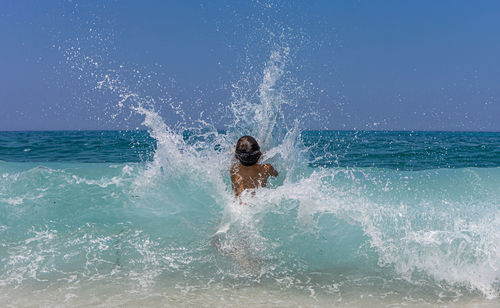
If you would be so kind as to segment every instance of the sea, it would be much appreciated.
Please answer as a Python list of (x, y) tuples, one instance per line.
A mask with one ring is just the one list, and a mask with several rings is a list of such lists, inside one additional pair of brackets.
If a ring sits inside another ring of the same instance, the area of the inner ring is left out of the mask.
[(236, 200), (232, 192), (228, 173), (238, 132), (213, 129), (173, 131), (161, 125), (158, 129), (126, 131), (66, 131), (0, 132), (0, 307), (136, 307), (140, 306), (221, 307), (249, 306), (256, 307), (344, 307), (385, 306), (498, 307), (500, 291), (500, 133), (473, 132), (347, 131), (288, 131), (278, 138), (254, 131), (264, 151), (262, 162), (273, 164), (280, 174), (268, 186)]

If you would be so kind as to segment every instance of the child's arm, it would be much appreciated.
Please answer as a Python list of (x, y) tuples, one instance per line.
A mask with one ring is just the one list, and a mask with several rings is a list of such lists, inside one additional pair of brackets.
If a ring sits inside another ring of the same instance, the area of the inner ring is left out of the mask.
[(233, 166), (230, 171), (232, 186), (234, 193), (235, 191), (236, 196), (239, 196), (244, 189), (243, 186), (243, 182), (241, 177), (238, 173), (238, 169)]
[(278, 175), (278, 173), (271, 164), (265, 164), (264, 166), (268, 174), (272, 176), (277, 177)]

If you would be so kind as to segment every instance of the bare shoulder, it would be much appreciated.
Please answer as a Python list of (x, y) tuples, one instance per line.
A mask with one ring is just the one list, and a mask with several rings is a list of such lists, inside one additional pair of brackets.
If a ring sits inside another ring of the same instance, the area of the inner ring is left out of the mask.
[(232, 164), (230, 168), (230, 173), (233, 174), (237, 173), (239, 170), (239, 168), (237, 164), (235, 163), (236, 164)]
[(262, 165), (266, 173), (267, 172), (269, 175), (274, 176), (278, 176), (278, 172), (275, 169), (271, 164), (264, 164)]

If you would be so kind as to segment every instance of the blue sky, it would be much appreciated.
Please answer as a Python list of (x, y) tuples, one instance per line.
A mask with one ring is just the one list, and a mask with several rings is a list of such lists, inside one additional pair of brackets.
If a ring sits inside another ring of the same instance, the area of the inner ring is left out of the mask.
[[(156, 107), (170, 126), (180, 120), (168, 105), (181, 105), (186, 117), (206, 119), (221, 129), (231, 121), (223, 111), (231, 102), (231, 85), (250, 76), (258, 81), (270, 52), (277, 45), (288, 45), (292, 51), (285, 82), (291, 89), (295, 83), (303, 86), (303, 94), (289, 97), (297, 106), (288, 110), (292, 117), (315, 111), (319, 115), (303, 121), (305, 129), (471, 130), (500, 131), (500, 88), (497, 83), (500, 76), (500, 12), (500, 1), (162, 1), (7, 1), (2, 2), (0, 13), (0, 36), (2, 40), (0, 51), (0, 130), (105, 129), (138, 128), (141, 118), (122, 111), (116, 116), (116, 94), (95, 89), (96, 81), (110, 70), (127, 86), (156, 99)], [(98, 65), (94, 68), (81, 62), (93, 58)], [(251, 92), (256, 83), (249, 82), (247, 91)]]

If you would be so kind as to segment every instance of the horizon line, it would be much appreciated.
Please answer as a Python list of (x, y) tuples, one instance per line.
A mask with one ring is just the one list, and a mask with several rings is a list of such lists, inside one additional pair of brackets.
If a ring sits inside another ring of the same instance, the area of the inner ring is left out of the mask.
[[(406, 129), (305, 129), (301, 132), (316, 131), (327, 131), (350, 132), (440, 132), (473, 133), (500, 133), (500, 130), (496, 131), (490, 130), (428, 130)], [(124, 132), (143, 131), (147, 132), (149, 129), (50, 129), (46, 130), (42, 129), (43, 130), (0, 130), (0, 133), (6, 133), (39, 132)], [(225, 129), (217, 128), (217, 131), (228, 131)]]

